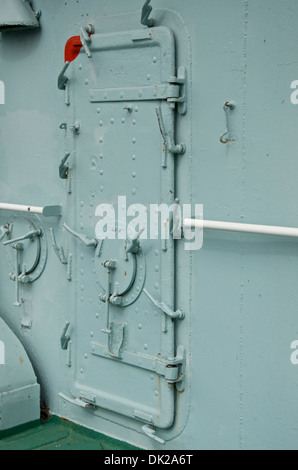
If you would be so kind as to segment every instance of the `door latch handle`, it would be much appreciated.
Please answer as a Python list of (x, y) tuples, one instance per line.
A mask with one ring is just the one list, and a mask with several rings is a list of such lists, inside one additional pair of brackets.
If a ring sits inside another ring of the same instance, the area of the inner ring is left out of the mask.
[(139, 239), (142, 234), (145, 230), (145, 228), (142, 228), (130, 242), (126, 250), (126, 253), (131, 253), (136, 254), (138, 253), (140, 248)]
[(146, 0), (144, 5), (142, 9), (141, 20), (141, 24), (150, 27), (154, 26), (154, 20), (151, 18), (149, 18), (151, 13), (153, 9), (151, 5), (150, 4), (151, 0)]
[(95, 30), (94, 31), (94, 26), (89, 24), (89, 25), (80, 28), (80, 35), (81, 41), (88, 58), (92, 58), (92, 54), (90, 50), (89, 45), (91, 44), (91, 40), (90, 35), (93, 34), (94, 34)]
[(69, 328), (70, 324), (70, 322), (67, 322), (64, 328), (60, 339), (61, 347), (63, 350), (67, 350), (68, 346), (68, 344), (70, 340), (71, 339), (69, 335), (67, 335), (67, 332)]
[(7, 224), (0, 227), (0, 242), (6, 237), (4, 236), (8, 236), (10, 234), (11, 230), (11, 225), (9, 224)]
[(42, 235), (42, 231), (41, 229), (37, 229), (29, 232), (26, 234), (20, 237), (3, 242), (3, 245), (6, 246), (12, 244), (28, 239), (32, 239), (38, 236), (38, 237)]
[(93, 247), (97, 247), (98, 244), (98, 240), (94, 239), (89, 239), (84, 235), (79, 234), (70, 228), (64, 223), (63, 226), (68, 232), (76, 238), (79, 239), (82, 243), (88, 247), (93, 246)]
[[(161, 108), (160, 106), (156, 108), (156, 112), (160, 129), (162, 136), (164, 140), (164, 145), (167, 149), (170, 152), (176, 155), (182, 155), (186, 152), (186, 147), (184, 143), (179, 144), (175, 144), (173, 132), (171, 131), (166, 130), (162, 114)], [(164, 158), (163, 156), (162, 168), (166, 168), (167, 164), (166, 159), (166, 148), (163, 154)]]
[(156, 432), (154, 429), (147, 425), (146, 425), (142, 427), (143, 432), (150, 438), (163, 445), (165, 444), (165, 440), (156, 436)]
[(69, 151), (68, 153), (66, 153), (61, 162), (59, 166), (59, 177), (62, 179), (66, 179), (68, 178), (69, 168), (67, 164), (66, 166), (66, 163), (70, 155)]

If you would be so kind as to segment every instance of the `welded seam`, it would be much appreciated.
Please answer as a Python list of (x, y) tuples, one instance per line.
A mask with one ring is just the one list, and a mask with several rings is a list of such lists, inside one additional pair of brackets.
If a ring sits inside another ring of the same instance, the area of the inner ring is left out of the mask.
[[(245, 437), (244, 432), (245, 423), (244, 412), (243, 392), (244, 378), (244, 328), (245, 320), (244, 303), (245, 289), (244, 285), (245, 267), (244, 263), (245, 253), (244, 233), (242, 237), (241, 264), (241, 278), (240, 301), (240, 334), (239, 357), (240, 364), (239, 367), (239, 389), (240, 393), (239, 402), (239, 443), (240, 449), (244, 449), (244, 441)], [(247, 96), (247, 56), (248, 34), (248, 18), (249, 0), (244, 0), (244, 25), (243, 48), (243, 63), (242, 96), (243, 100), (242, 121), (242, 165), (241, 172), (242, 176), (241, 185), (241, 219), (244, 219), (245, 207), (245, 194), (246, 184), (245, 180), (246, 162), (246, 118)]]

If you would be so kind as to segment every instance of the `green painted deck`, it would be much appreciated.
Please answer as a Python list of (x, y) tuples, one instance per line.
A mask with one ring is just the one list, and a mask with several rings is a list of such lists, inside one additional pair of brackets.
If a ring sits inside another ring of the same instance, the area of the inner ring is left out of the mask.
[(116, 450), (140, 450), (128, 444), (111, 438), (99, 433), (87, 429), (62, 419), (55, 417), (51, 417), (48, 421), (35, 423), (29, 426), (24, 426), (14, 430), (0, 433), (0, 450), (101, 450), (105, 451)]

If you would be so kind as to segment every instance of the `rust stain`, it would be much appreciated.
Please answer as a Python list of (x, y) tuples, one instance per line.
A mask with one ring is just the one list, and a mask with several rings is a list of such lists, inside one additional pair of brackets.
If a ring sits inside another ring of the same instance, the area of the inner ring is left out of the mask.
[(41, 420), (42, 422), (46, 422), (47, 420), (51, 418), (51, 416), (50, 411), (45, 402), (44, 400), (41, 409)]
[(21, 364), (24, 363), (24, 359), (21, 357), (20, 356), (19, 361)]

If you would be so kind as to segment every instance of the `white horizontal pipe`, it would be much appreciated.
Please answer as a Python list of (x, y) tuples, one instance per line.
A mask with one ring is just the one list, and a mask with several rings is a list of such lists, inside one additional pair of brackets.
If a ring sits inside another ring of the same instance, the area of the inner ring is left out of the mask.
[(43, 206), (45, 207), (29, 206), (16, 204), (0, 203), (0, 210), (4, 210), (22, 212), (37, 214), (38, 214), (42, 215), (46, 217), (53, 216), (57, 216), (61, 215), (61, 206), (58, 205), (54, 206)]
[(259, 225), (239, 223), (234, 223), (218, 221), (203, 220), (197, 219), (184, 219), (184, 228), (202, 228), (206, 229), (227, 231), (260, 234), (271, 235), (289, 237), (298, 237), (298, 228), (285, 227), (273, 226)]

